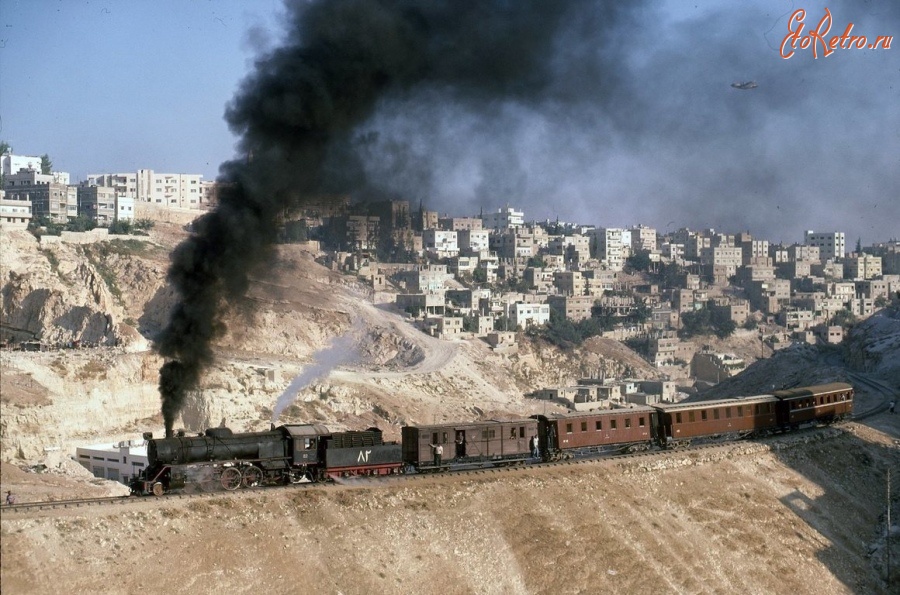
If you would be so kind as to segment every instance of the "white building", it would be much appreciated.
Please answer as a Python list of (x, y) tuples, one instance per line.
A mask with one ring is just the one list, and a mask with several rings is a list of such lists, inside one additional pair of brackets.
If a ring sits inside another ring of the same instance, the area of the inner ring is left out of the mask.
[(815, 246), (820, 248), (820, 259), (823, 261), (834, 258), (843, 259), (846, 251), (844, 232), (815, 232), (811, 230), (805, 232), (805, 244), (809, 246)]
[(460, 230), (456, 232), (459, 249), (464, 252), (470, 254), (477, 254), (483, 251), (489, 251), (489, 232), (486, 230)]
[(17, 229), (27, 229), (32, 217), (31, 211), (32, 207), (31, 201), (27, 194), (22, 198), (7, 198), (5, 191), (0, 190), (0, 229), (8, 230)]
[(423, 231), (423, 249), (427, 252), (439, 258), (445, 258), (457, 256), (459, 254), (459, 250), (456, 231), (446, 231), (431, 229)]
[(3, 176), (7, 176), (18, 172), (23, 169), (30, 169), (41, 173), (42, 158), (33, 156), (17, 155), (8, 153), (3, 155), (1, 160)]
[(622, 240), (624, 230), (620, 228), (601, 228), (595, 231), (595, 248), (597, 256), (608, 270), (619, 271), (623, 269), (625, 257)]
[(130, 440), (112, 444), (100, 444), (76, 448), (76, 461), (93, 473), (95, 477), (117, 481), (127, 485), (132, 478), (142, 472), (148, 464), (146, 441), (138, 440)]
[(515, 210), (507, 205), (504, 209), (499, 209), (495, 212), (489, 213), (482, 215), (483, 228), (490, 230), (502, 230), (524, 226), (524, 212)]
[(524, 329), (533, 324), (537, 325), (541, 325), (549, 322), (550, 316), (550, 306), (546, 303), (524, 303), (518, 302), (510, 305), (509, 310), (509, 316), (513, 326), (520, 326)]
[(136, 203), (149, 203), (163, 206), (190, 209), (206, 208), (209, 194), (208, 189), (203, 187), (202, 174), (178, 174), (158, 173), (148, 169), (142, 169), (135, 173), (113, 173), (89, 174), (87, 182), (94, 185), (114, 187), (120, 196), (129, 197)]

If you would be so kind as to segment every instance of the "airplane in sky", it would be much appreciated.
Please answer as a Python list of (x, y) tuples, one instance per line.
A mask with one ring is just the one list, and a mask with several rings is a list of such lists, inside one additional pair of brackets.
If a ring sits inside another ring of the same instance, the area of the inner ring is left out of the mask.
[(743, 82), (736, 82), (731, 84), (732, 87), (738, 89), (743, 90), (747, 90), (755, 88), (759, 85), (754, 81), (747, 81)]

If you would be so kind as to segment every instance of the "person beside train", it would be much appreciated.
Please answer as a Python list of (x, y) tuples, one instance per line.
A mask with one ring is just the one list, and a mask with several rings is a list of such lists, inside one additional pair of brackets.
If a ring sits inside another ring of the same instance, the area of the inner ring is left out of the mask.
[(438, 468), (441, 464), (443, 452), (443, 446), (439, 444), (430, 444), (431, 448), (433, 449), (434, 464)]

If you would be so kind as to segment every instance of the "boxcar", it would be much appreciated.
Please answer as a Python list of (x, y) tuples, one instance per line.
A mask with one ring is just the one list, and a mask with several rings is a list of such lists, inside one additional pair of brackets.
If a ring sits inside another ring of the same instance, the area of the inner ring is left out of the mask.
[(820, 423), (829, 423), (849, 416), (852, 412), (854, 392), (852, 385), (844, 383), (830, 383), (820, 385), (775, 391), (774, 395), (780, 400), (778, 424), (785, 429), (795, 428), (803, 424)]
[(422, 426), (407, 426), (402, 429), (403, 463), (422, 470), (433, 470), (435, 466), (433, 445), (440, 444), (443, 448), (442, 466), (466, 465), (483, 463), (526, 460), (530, 455), (529, 441), (537, 434), (537, 421), (533, 419), (521, 419), (519, 420), (494, 420), (470, 423), (456, 423)]
[(650, 407), (641, 406), (625, 409), (618, 409), (535, 416), (539, 421), (539, 442), (542, 453), (548, 458), (557, 458), (561, 456), (579, 456), (593, 453), (610, 452), (632, 448), (639, 445), (643, 448), (651, 446), (656, 437), (657, 411)]
[(776, 408), (779, 400), (770, 394), (757, 396), (701, 402), (666, 404), (660, 404), (653, 406), (660, 414), (659, 420), (660, 426), (659, 433), (660, 439), (668, 445), (675, 445), (680, 442), (702, 437), (709, 438), (734, 434), (743, 436), (772, 431), (778, 428)]

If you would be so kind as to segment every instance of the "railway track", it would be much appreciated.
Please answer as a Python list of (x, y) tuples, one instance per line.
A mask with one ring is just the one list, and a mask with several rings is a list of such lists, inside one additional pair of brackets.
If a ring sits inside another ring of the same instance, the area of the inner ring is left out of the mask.
[[(253, 494), (274, 494), (286, 490), (358, 488), (435, 479), (443, 477), (488, 477), (531, 469), (562, 468), (606, 461), (619, 462), (640, 459), (654, 459), (692, 454), (749, 441), (732, 441), (702, 444), (670, 450), (650, 450), (641, 452), (587, 456), (529, 464), (523, 463), (492, 467), (455, 470), (439, 473), (406, 473), (397, 475), (344, 478), (324, 483), (307, 483), (249, 488), (232, 491), (224, 490), (201, 492), (184, 492), (172, 493), (159, 497), (122, 496), (18, 503), (0, 507), (3, 514), (51, 511), (74, 510), (110, 506), (128, 506), (142, 503), (247, 496)], [(790, 436), (799, 436), (805, 433), (824, 431), (828, 427), (817, 427), (791, 432)], [(753, 441), (777, 440), (785, 435), (777, 435)]]
[(878, 414), (885, 412), (889, 409), (889, 405), (890, 401), (897, 398), (896, 392), (892, 387), (881, 381), (873, 379), (865, 374), (850, 372), (848, 375), (854, 383), (864, 385), (883, 395), (881, 403), (864, 412), (858, 414), (854, 414), (853, 421), (860, 421)]

